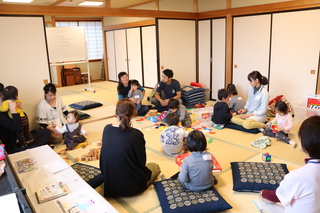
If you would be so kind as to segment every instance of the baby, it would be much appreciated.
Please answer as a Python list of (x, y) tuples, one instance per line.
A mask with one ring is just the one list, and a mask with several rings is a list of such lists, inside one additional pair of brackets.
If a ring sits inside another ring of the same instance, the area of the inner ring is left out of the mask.
[(64, 142), (66, 145), (68, 150), (70, 150), (76, 148), (81, 143), (86, 142), (87, 138), (83, 136), (85, 135), (88, 136), (88, 133), (83, 129), (81, 124), (78, 122), (80, 117), (78, 111), (70, 111), (67, 116), (67, 124), (65, 124), (62, 128), (56, 127), (58, 126), (55, 127), (58, 132), (62, 133), (60, 134), (65, 133), (64, 138)]
[(131, 88), (128, 94), (128, 98), (134, 102), (136, 106), (136, 111), (138, 112), (141, 107), (141, 104), (144, 96), (143, 95), (141, 91), (141, 90), (138, 89), (140, 86), (139, 82), (136, 80), (131, 80)]

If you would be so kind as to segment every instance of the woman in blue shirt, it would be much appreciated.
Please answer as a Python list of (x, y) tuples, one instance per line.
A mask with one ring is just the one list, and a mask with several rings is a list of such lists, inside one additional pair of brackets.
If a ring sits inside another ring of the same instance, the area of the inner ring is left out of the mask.
[(249, 73), (247, 78), (251, 86), (250, 91), (249, 89), (248, 99), (244, 108), (238, 111), (239, 116), (235, 116), (230, 120), (234, 123), (242, 126), (246, 129), (263, 128), (264, 122), (266, 121), (266, 117), (269, 100), (269, 94), (267, 90), (268, 79), (264, 75), (263, 77), (259, 71), (254, 71)]

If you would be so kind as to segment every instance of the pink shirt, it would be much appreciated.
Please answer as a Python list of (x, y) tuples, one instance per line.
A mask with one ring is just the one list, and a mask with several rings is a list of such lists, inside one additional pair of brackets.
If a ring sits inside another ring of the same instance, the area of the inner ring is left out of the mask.
[(278, 128), (284, 128), (285, 130), (284, 132), (288, 134), (290, 131), (294, 126), (293, 119), (292, 120), (292, 115), (290, 113), (286, 113), (288, 114), (281, 116), (278, 114), (276, 114), (276, 116), (271, 122), (271, 123), (276, 122), (277, 122), (278, 126)]

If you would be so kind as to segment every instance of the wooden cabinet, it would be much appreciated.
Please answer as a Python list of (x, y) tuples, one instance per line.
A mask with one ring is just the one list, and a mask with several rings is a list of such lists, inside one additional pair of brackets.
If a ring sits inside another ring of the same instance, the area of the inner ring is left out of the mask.
[(81, 72), (80, 68), (75, 67), (75, 68), (66, 69), (62, 69), (63, 81), (63, 86), (69, 86), (77, 84), (81, 84), (82, 82), (81, 76)]

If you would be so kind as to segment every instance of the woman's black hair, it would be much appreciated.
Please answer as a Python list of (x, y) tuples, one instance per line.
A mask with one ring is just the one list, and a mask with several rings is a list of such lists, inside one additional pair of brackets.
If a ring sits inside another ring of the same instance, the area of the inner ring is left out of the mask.
[(204, 135), (201, 131), (195, 130), (191, 132), (190, 132), (186, 140), (186, 149), (192, 152), (197, 151), (203, 152), (204, 151), (207, 149), (207, 143), (206, 139)]
[(121, 81), (121, 77), (125, 75), (129, 75), (125, 72), (121, 72), (119, 73), (118, 74), (118, 78), (119, 82), (118, 83), (117, 89), (118, 93), (120, 90), (121, 92), (124, 87), (123, 83)]
[(4, 88), (4, 86), (1, 82), (0, 85), (0, 91), (1, 93)]
[(276, 109), (285, 114), (289, 113), (288, 112), (288, 108), (287, 104), (283, 101), (279, 100), (280, 101), (277, 101), (275, 105), (275, 109)]
[(301, 146), (302, 150), (308, 154), (310, 158), (315, 159), (320, 159), (320, 117), (318, 116), (312, 116), (304, 120), (299, 129), (298, 133), (299, 139), (300, 137)]
[(48, 94), (50, 91), (52, 94), (56, 94), (56, 90), (57, 92), (56, 87), (54, 84), (50, 83), (49, 83), (47, 84), (43, 87), (43, 89), (45, 94)]
[(4, 100), (13, 100), (17, 98), (18, 96), (18, 91), (16, 87), (12, 86), (9, 86), (5, 87), (2, 91), (3, 97), (4, 95)]
[(120, 121), (120, 122), (119, 126), (122, 131), (124, 131), (128, 130), (132, 128), (131, 120), (136, 114), (136, 109), (134, 104), (130, 99), (126, 98), (121, 98), (117, 103), (116, 107), (116, 111), (115, 113)]
[(254, 80), (258, 79), (261, 85), (266, 85), (268, 84), (268, 80), (264, 75), (263, 77), (259, 71), (251, 71), (253, 72), (249, 73), (247, 77), (248, 81), (252, 82), (251, 81), (252, 79)]
[(178, 125), (179, 121), (179, 117), (177, 113), (173, 112), (174, 113), (169, 113), (166, 117), (166, 123), (170, 126), (174, 125)]

